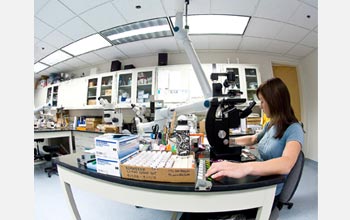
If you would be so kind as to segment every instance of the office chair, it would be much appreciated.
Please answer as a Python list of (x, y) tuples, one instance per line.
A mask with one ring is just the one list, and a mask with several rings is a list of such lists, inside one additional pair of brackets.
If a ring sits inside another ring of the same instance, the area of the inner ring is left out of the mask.
[(36, 142), (36, 148), (34, 148), (34, 161), (37, 160), (43, 160), (44, 158), (44, 154), (43, 156), (40, 152), (39, 146), (39, 142), (44, 142), (44, 139), (35, 139), (34, 142)]
[(269, 220), (274, 220), (278, 219), (279, 215), (279, 211), (286, 205), (289, 210), (293, 207), (293, 203), (289, 201), (292, 199), (292, 198), (297, 188), (301, 178), (303, 170), (304, 164), (305, 159), (304, 154), (301, 150), (298, 157), (298, 158), (294, 166), (288, 175), (278, 199), (276, 206), (272, 209)]
[(50, 159), (51, 161), (51, 166), (45, 168), (44, 171), (48, 173), (48, 177), (51, 177), (52, 174), (54, 174), (58, 175), (57, 166), (53, 159), (54, 157), (58, 157), (60, 154), (60, 147), (62, 146), (56, 145), (51, 145), (53, 146), (46, 145), (42, 147), (45, 151), (49, 153), (49, 157), (48, 155), (45, 159), (49, 161)]

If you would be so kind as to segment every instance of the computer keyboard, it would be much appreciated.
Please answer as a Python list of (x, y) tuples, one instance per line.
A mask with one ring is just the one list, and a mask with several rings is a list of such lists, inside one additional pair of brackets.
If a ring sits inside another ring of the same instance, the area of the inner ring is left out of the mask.
[(209, 158), (198, 158), (198, 166), (197, 175), (197, 179), (195, 187), (195, 191), (210, 191), (212, 186), (211, 178), (206, 178), (205, 175), (210, 166), (210, 162)]

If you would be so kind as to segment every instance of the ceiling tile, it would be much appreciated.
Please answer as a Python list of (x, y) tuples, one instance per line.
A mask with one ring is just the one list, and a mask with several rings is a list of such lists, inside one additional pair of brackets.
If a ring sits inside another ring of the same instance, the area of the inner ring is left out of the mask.
[[(147, 20), (151, 18), (166, 17), (166, 14), (163, 8), (160, 0), (143, 0), (145, 1), (136, 0), (126, 1), (116, 0), (112, 2), (114, 5), (118, 10), (122, 16), (126, 19), (127, 23), (130, 23), (143, 20)], [(135, 5), (140, 5), (141, 7), (140, 9), (136, 9)]]
[(316, 8), (318, 8), (318, 0), (300, 0), (300, 1), (305, 3)]
[(65, 62), (60, 62), (62, 63), (59, 63), (55, 65), (54, 66), (57, 71), (57, 72), (61, 73), (62, 72), (67, 72), (72, 70), (73, 68), (74, 70), (74, 67), (70, 65)]
[[(190, 38), (192, 41), (192, 42), (194, 49), (199, 50), (205, 50), (209, 49), (209, 44), (208, 35), (191, 35)], [(183, 45), (180, 45), (181, 49), (183, 49)]]
[(56, 73), (59, 71), (54, 67), (50, 67), (38, 73), (37, 75), (41, 75), (39, 76), (46, 75), (48, 76), (52, 73)]
[(41, 19), (35, 18), (34, 23), (34, 36), (39, 39), (41, 39), (48, 35), (48, 34), (54, 30), (54, 29), (40, 20)]
[(284, 54), (288, 51), (295, 45), (294, 43), (278, 41), (276, 40), (272, 40), (271, 43), (264, 49), (268, 52), (276, 53), (280, 54)]
[(315, 49), (316, 48), (313, 48), (301, 45), (298, 45), (296, 46), (290, 50), (287, 54), (290, 55), (298, 56), (299, 57), (303, 57), (307, 55)]
[(282, 28), (281, 32), (277, 34), (276, 38), (274, 39), (278, 40), (292, 42), (296, 43), (297, 42), (301, 41), (307, 35), (309, 31), (303, 28), (298, 27), (293, 25), (285, 24)]
[(248, 26), (244, 34), (246, 36), (260, 37), (273, 39), (279, 32), (281, 29), (283, 25), (283, 23), (265, 19), (256, 18), (252, 18), (249, 22)]
[[(182, 6), (183, 4), (181, 2), (177, 1), (161, 0), (160, 0), (161, 4), (162, 4), (166, 14), (168, 15), (166, 16), (175, 16), (175, 15), (178, 10), (179, 4)], [(192, 2), (191, 3), (192, 5)]]
[(211, 0), (211, 13), (216, 14), (228, 14), (241, 15), (245, 15), (252, 16), (259, 1), (257, 0), (248, 0), (250, 1), (244, 0)]
[(144, 44), (151, 52), (156, 53), (174, 52), (174, 51), (178, 52), (179, 50), (177, 43), (174, 37), (172, 36), (170, 37), (166, 37), (154, 39), (144, 40), (143, 42)]
[(40, 40), (38, 38), (34, 37), (34, 45), (40, 42)]
[(107, 60), (112, 60), (126, 58), (126, 56), (114, 46), (109, 47), (105, 48), (95, 51), (94, 52), (94, 53)]
[(35, 15), (50, 1), (48, 0), (35, 0), (34, 3), (34, 13)]
[(99, 56), (93, 52), (89, 52), (89, 53), (84, 54), (77, 57), (78, 58), (83, 61), (91, 65), (94, 65), (99, 64), (107, 61), (103, 58)]
[(192, 0), (188, 6), (188, 14), (209, 14), (210, 12), (210, 0)]
[[(288, 20), (289, 23), (306, 28), (310, 30), (314, 29), (317, 25), (318, 19), (318, 13), (316, 8), (303, 4), (297, 9), (297, 10), (293, 16)], [(309, 18), (307, 17), (308, 15), (309, 17)]]
[(300, 44), (311, 47), (317, 48), (318, 46), (318, 34), (315, 32), (310, 32), (300, 43)]
[(57, 48), (61, 48), (67, 45), (68, 44), (70, 44), (73, 40), (67, 37), (58, 31), (57, 32), (56, 30), (52, 32), (44, 38), (43, 37), (43, 41)]
[(57, 50), (58, 49), (50, 45), (45, 42), (41, 41), (38, 41), (34, 46), (34, 56), (35, 62), (40, 60), (46, 56)]
[(56, 28), (75, 16), (74, 14), (59, 2), (57, 1), (51, 1), (47, 3), (47, 5), (41, 10), (40, 10), (36, 16), (47, 23), (48, 24), (53, 27)]
[(61, 32), (72, 39), (77, 40), (93, 34), (94, 33), (96, 33), (96, 31), (88, 25), (82, 20), (78, 17), (76, 17), (58, 28)]
[(243, 37), (242, 41), (239, 48), (240, 50), (257, 51), (264, 51), (264, 50), (266, 47), (271, 41), (272, 40), (260, 38), (248, 37)]
[(208, 38), (209, 45), (209, 49), (213, 49), (214, 50), (218, 49), (229, 50), (233, 50), (237, 49), (242, 39), (242, 37), (241, 36), (223, 35), (214, 35), (216, 36), (209, 35)]
[(89, 66), (89, 64), (75, 57), (73, 58), (72, 58), (64, 62), (66, 63), (71, 66), (72, 66), (76, 69), (84, 68), (85, 67)]
[(125, 20), (114, 7), (111, 3), (107, 3), (95, 8), (88, 11), (80, 15), (80, 17), (91, 25), (95, 30), (100, 31), (107, 29), (124, 24), (127, 22)]
[(111, 1), (109, 0), (71, 0), (58, 0), (68, 7), (77, 14), (81, 14), (81, 13), (93, 8), (102, 4)]
[(280, 0), (262, 0), (264, 1), (259, 1), (259, 4), (257, 9), (255, 13), (255, 17), (266, 18), (267, 18), (279, 21), (287, 21), (293, 14), (293, 13), (301, 3), (299, 1), (295, 0), (290, 0), (286, 1)]
[(130, 58), (133, 57), (138, 57), (153, 54), (149, 50), (143, 43), (142, 41), (134, 41), (136, 42), (121, 44), (117, 46), (116, 47)]

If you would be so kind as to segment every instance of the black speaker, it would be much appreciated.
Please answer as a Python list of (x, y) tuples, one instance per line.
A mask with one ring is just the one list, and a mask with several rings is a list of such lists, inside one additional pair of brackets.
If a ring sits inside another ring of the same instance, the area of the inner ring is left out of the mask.
[(166, 53), (158, 53), (158, 65), (161, 66), (167, 65), (168, 59), (168, 54)]
[(136, 67), (132, 64), (129, 64), (124, 66), (124, 70), (130, 69), (134, 69)]
[(112, 61), (111, 64), (111, 71), (110, 69), (111, 73), (113, 71), (121, 70), (121, 62), (118, 60), (114, 60), (116, 61)]

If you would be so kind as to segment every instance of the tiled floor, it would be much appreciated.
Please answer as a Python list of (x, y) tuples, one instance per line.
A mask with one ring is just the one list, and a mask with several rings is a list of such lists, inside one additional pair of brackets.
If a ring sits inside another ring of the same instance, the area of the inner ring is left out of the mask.
[[(172, 212), (155, 210), (144, 208), (136, 208), (138, 207), (123, 204), (109, 200), (88, 192), (72, 187), (73, 192), (82, 220), (94, 220), (98, 219), (105, 220), (110, 220), (114, 219), (119, 220), (171, 220)], [(57, 175), (53, 175), (50, 179), (44, 171), (45, 167), (50, 166), (50, 161), (46, 163), (35, 165), (34, 170), (35, 209), (35, 220), (65, 220), (72, 219), (72, 217), (66, 201)], [(316, 162), (306, 159), (302, 177), (297, 190), (292, 200), (294, 204), (293, 208), (289, 210), (286, 207), (281, 210), (279, 219), (284, 220), (318, 220), (318, 165)]]

